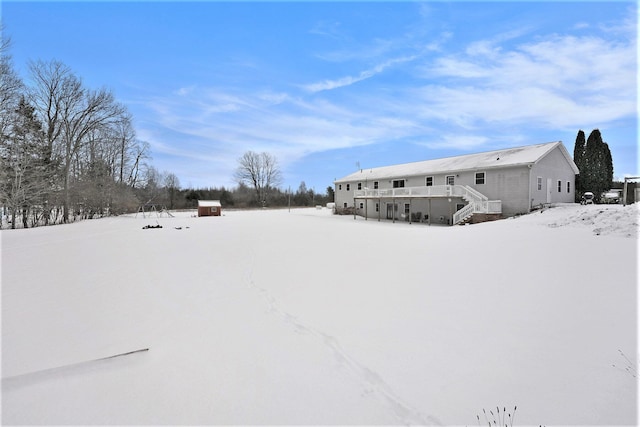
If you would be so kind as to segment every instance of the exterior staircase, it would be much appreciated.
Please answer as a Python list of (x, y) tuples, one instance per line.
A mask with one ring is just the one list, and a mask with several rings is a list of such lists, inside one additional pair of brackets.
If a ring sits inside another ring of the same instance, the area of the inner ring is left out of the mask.
[(483, 194), (468, 185), (438, 185), (434, 186), (407, 187), (388, 189), (372, 189), (354, 190), (354, 199), (387, 198), (393, 199), (398, 198), (431, 198), (454, 197), (460, 197), (468, 203), (453, 215), (453, 224), (460, 224), (471, 221), (472, 215), (481, 214), (485, 214), (493, 219), (502, 213), (501, 200), (490, 200)]
[(468, 186), (455, 185), (454, 195), (460, 195), (464, 200), (468, 202), (466, 205), (453, 214), (453, 225), (469, 223), (474, 214), (501, 214), (501, 201), (491, 201), (483, 194)]

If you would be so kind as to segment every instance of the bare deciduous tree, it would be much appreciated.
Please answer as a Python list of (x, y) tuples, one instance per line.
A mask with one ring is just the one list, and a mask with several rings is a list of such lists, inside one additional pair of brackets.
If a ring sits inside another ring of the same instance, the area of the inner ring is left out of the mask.
[(272, 155), (266, 152), (258, 153), (251, 151), (247, 151), (238, 161), (238, 167), (234, 175), (237, 182), (253, 188), (255, 192), (258, 202), (265, 206), (269, 190), (277, 187), (281, 181), (281, 173), (279, 169), (277, 159)]
[(165, 172), (164, 181), (164, 186), (167, 192), (168, 197), (169, 201), (169, 209), (174, 209), (174, 204), (177, 196), (180, 189), (180, 185), (178, 177), (174, 173)]

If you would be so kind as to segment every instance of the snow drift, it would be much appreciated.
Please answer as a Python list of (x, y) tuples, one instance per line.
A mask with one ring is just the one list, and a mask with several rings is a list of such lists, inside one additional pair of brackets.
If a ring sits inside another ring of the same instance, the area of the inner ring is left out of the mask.
[[(38, 229), (2, 231), (2, 422), (8, 424), (381, 424), (475, 425), (483, 408), (517, 408), (514, 425), (637, 424), (637, 270), (638, 206), (563, 205), (517, 218), (469, 226), (445, 227), (383, 222), (331, 215), (329, 210), (226, 211), (223, 217), (196, 218), (181, 212), (173, 218), (118, 217)], [(109, 359), (105, 357), (149, 348), (139, 352)], [(156, 222), (164, 228), (141, 229)]]

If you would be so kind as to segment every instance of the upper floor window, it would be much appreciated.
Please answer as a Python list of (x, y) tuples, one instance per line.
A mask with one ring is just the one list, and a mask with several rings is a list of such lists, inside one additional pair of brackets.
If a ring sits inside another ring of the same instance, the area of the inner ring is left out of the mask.
[(428, 186), (433, 186), (433, 176), (427, 176), (425, 179), (425, 185)]
[(359, 182), (357, 185), (357, 189), (360, 190), (362, 189), (362, 183)]
[(346, 184), (346, 191), (350, 191), (350, 184)]
[(402, 178), (402, 180), (394, 180), (393, 183), (393, 188), (400, 188), (405, 186), (405, 182)]
[(379, 183), (378, 181), (374, 181), (373, 186), (374, 184), (374, 189), (378, 189), (379, 187)]
[(475, 174), (475, 184), (477, 185), (481, 185), (485, 184), (485, 172), (478, 172), (476, 173)]
[(450, 176), (446, 176), (446, 185), (454, 185), (455, 180), (455, 176), (453, 175), (448, 175)]
[(338, 190), (342, 190), (342, 186), (340, 183), (338, 186)]

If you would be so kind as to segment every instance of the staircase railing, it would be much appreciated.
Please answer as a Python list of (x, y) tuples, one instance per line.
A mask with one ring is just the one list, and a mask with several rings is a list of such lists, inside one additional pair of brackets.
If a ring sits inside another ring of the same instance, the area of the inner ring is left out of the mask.
[(460, 209), (456, 212), (454, 213), (453, 218), (453, 224), (457, 224), (463, 221), (473, 215), (475, 209), (473, 201)]
[(410, 187), (405, 187), (389, 189), (372, 189), (354, 190), (354, 198), (390, 198), (413, 197), (461, 197), (469, 203), (454, 213), (453, 218), (453, 224), (457, 224), (465, 220), (475, 213), (501, 213), (501, 200), (489, 200), (487, 196), (476, 190), (466, 185), (438, 185), (434, 186)]

